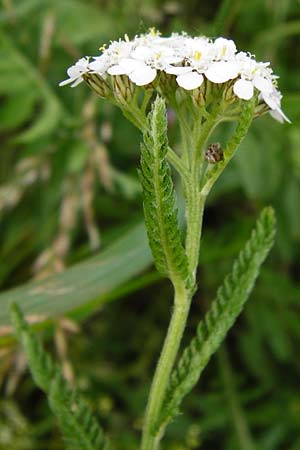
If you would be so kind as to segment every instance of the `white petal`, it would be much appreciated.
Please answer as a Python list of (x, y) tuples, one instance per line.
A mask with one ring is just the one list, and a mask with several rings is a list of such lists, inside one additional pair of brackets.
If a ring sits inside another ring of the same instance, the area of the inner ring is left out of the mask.
[(120, 65), (116, 65), (112, 66), (107, 70), (108, 74), (113, 75), (123, 75), (128, 73), (128, 72), (125, 68)]
[(124, 68), (125, 71), (126, 69), (126, 73), (128, 73), (147, 67), (145, 63), (141, 61), (130, 58), (123, 58), (119, 61), (119, 65)]
[(278, 109), (280, 106), (280, 100), (276, 95), (276, 93), (274, 96), (274, 93), (269, 94), (269, 93), (262, 92), (262, 95), (263, 99), (268, 106), (273, 110)]
[(192, 71), (191, 67), (185, 67), (179, 66), (177, 67), (171, 66), (167, 67), (164, 70), (166, 73), (176, 75), (180, 75), (185, 73), (192, 72)]
[(86, 58), (84, 57), (80, 58), (76, 63), (76, 65), (84, 67), (87, 67), (89, 61), (89, 57)]
[(159, 45), (154, 47), (156, 53), (160, 53), (164, 57), (175, 57), (174, 53), (174, 49), (171, 47), (169, 47), (169, 42), (168, 45)]
[(252, 82), (247, 80), (241, 79), (240, 79), (235, 82), (233, 89), (234, 93), (240, 98), (246, 100), (248, 100), (252, 98), (254, 93), (254, 87)]
[(75, 78), (68, 78), (68, 79), (61, 81), (59, 84), (60, 87), (74, 82), (75, 80)]
[(108, 65), (106, 60), (98, 58), (99, 59), (96, 59), (92, 62), (89, 65), (89, 69), (98, 73), (101, 74), (105, 72), (107, 68), (107, 64)]
[(153, 54), (153, 50), (150, 48), (146, 46), (139, 46), (134, 50), (132, 51), (131, 55), (135, 58), (143, 61), (149, 57)]
[(155, 78), (157, 73), (156, 69), (152, 69), (151, 67), (147, 66), (144, 67), (144, 68), (134, 71), (128, 75), (132, 82), (134, 82), (136, 85), (141, 86), (146, 85), (152, 82)]
[(71, 83), (71, 86), (72, 88), (77, 86), (78, 85), (82, 82), (83, 82), (83, 78), (81, 77), (80, 76), (77, 80), (76, 79), (72, 85)]
[(274, 88), (272, 83), (271, 80), (267, 80), (267, 79), (260, 76), (255, 76), (253, 80), (253, 83), (256, 88), (260, 91), (263, 92), (268, 93), (272, 92)]
[(214, 45), (219, 54), (217, 56), (221, 58), (227, 59), (228, 57), (232, 57), (236, 52), (237, 51), (236, 46), (233, 40), (229, 40), (221, 37), (215, 40)]
[(82, 68), (76, 65), (73, 65), (67, 69), (67, 73), (70, 78), (76, 78), (85, 70), (81, 70)]
[(270, 111), (270, 115), (275, 119), (279, 121), (280, 123), (284, 123), (284, 121), (288, 122), (289, 124), (291, 123), (290, 119), (286, 116), (280, 108), (278, 108), (278, 109)]
[(214, 44), (219, 47), (224, 47), (228, 48), (234, 52), (236, 52), (236, 46), (233, 40), (228, 39), (221, 37), (220, 37), (215, 40)]
[(203, 81), (203, 77), (202, 75), (197, 73), (198, 72), (190, 72), (185, 74), (179, 75), (175, 78), (179, 86), (187, 90), (191, 90), (200, 87)]
[(231, 79), (233, 79), (237, 77), (239, 73), (239, 67), (236, 63), (230, 62), (221, 61), (219, 62), (215, 62), (211, 64), (211, 65), (205, 73), (206, 77), (212, 82), (217, 83), (223, 83)]
[(163, 56), (163, 61), (167, 64), (178, 64), (182, 62), (183, 58), (178, 56)]

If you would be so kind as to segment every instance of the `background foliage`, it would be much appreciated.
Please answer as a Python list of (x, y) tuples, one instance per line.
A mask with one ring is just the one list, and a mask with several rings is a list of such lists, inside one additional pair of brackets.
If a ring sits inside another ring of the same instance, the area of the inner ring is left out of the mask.
[[(185, 2), (154, 0), (135, 1), (71, 0), (4, 0), (0, 14), (0, 135), (1, 141), (0, 196), (1, 257), (0, 268), (1, 297), (0, 330), (1, 383), (0, 450), (61, 450), (64, 446), (44, 397), (35, 387), (27, 372), (23, 356), (12, 343), (7, 313), (8, 301), (18, 298), (33, 321), (46, 317), (48, 326), (40, 326), (49, 346), (59, 360), (69, 382), (77, 384), (113, 438), (117, 450), (130, 450), (136, 446), (152, 370), (168, 323), (170, 304), (170, 286), (153, 270), (143, 227), (141, 197), (136, 168), (139, 160), (139, 135), (115, 108), (95, 98), (85, 85), (74, 90), (58, 88), (58, 82), (65, 78), (65, 70), (77, 58), (86, 54), (95, 54), (103, 43), (127, 33), (132, 36), (154, 25), (165, 33), (184, 30), (193, 34), (221, 35), (234, 38), (239, 48), (251, 51), (260, 59), (271, 61), (284, 94), (283, 108), (294, 124), (280, 125), (267, 116), (255, 121), (247, 138), (212, 192), (206, 213), (198, 291), (194, 301), (186, 337), (187, 342), (237, 253), (246, 239), (258, 213), (265, 204), (272, 204), (276, 210), (278, 229), (275, 247), (267, 261), (248, 305), (226, 342), (205, 371), (198, 387), (184, 402), (184, 412), (169, 429), (164, 450), (204, 449), (209, 450), (300, 450), (299, 326), (300, 274), (300, 130), (297, 126), (300, 117), (299, 64), (297, 53), (300, 43), (299, 2), (294, 0), (228, 0), (207, 2), (191, 0)], [(34, 284), (12, 293), (4, 293), (10, 288), (21, 285), (34, 276)], [(213, 138), (222, 144), (230, 130), (225, 127)], [(77, 272), (61, 272), (64, 268), (84, 260)], [(170, 123), (170, 140), (176, 143), (176, 127)], [(45, 283), (44, 277), (55, 273), (59, 274)], [(104, 307), (105, 302), (119, 299)], [(68, 318), (60, 316), (67, 311)]]

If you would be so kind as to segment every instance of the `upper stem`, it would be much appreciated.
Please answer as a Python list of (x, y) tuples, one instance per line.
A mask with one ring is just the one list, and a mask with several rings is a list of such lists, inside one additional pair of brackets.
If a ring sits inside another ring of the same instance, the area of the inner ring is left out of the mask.
[(189, 193), (187, 197), (187, 202), (186, 206), (187, 210), (187, 226), (186, 247), (186, 251), (189, 263), (190, 270), (195, 284), (196, 276), (196, 272), (198, 264), (200, 248), (200, 243), (202, 231), (202, 226), (203, 216), (205, 201), (206, 197), (201, 194), (199, 190), (198, 186), (193, 184), (190, 188)]
[(177, 155), (171, 147), (169, 147), (167, 157), (170, 164), (175, 168), (182, 178), (184, 180), (188, 180), (190, 175), (188, 169), (185, 164), (183, 160)]
[[(189, 309), (192, 292), (188, 292), (184, 286), (175, 282), (174, 285), (175, 292), (174, 309), (166, 337), (153, 380), (146, 411), (141, 450), (157, 450), (161, 436), (157, 435), (155, 430), (152, 429), (158, 418), (162, 407), (171, 372), (178, 352), (181, 340), (185, 327)], [(189, 177), (186, 176), (186, 168), (183, 162), (178, 165), (179, 160), (175, 159), (173, 163), (179, 172), (184, 172), (183, 181), (185, 187), (187, 204), (187, 228), (186, 251), (189, 263), (190, 271), (195, 285), (196, 271), (198, 263), (202, 224), (205, 196), (201, 195), (200, 190), (200, 176), (198, 167), (197, 167), (199, 155), (209, 135), (215, 124), (217, 112), (210, 118), (209, 118), (203, 127), (203, 133), (199, 136), (199, 127), (202, 123), (198, 124), (192, 137), (193, 142), (191, 152), (192, 157)], [(169, 150), (168, 157), (174, 159), (174, 154)]]
[(200, 188), (201, 173), (204, 161), (203, 149), (209, 136), (218, 122), (218, 116), (220, 109), (220, 105), (216, 105), (214, 109), (203, 124), (201, 125), (202, 117), (199, 117), (198, 122), (195, 124), (193, 136), (193, 142), (191, 172), (187, 183), (185, 183), (186, 209), (187, 232), (186, 239), (186, 251), (189, 263), (190, 270), (195, 284), (197, 266), (198, 266), (202, 228), (203, 214), (206, 196), (201, 193)]
[[(192, 294), (196, 284), (196, 272), (198, 264), (204, 205), (207, 194), (216, 178), (217, 173), (205, 180), (202, 190), (200, 184), (204, 161), (203, 149), (210, 134), (218, 122), (218, 118), (222, 105), (218, 103), (203, 124), (201, 116), (196, 123), (191, 138), (191, 148), (188, 153), (186, 147), (181, 161), (169, 148), (168, 156), (169, 160), (182, 176), (186, 200), (186, 212), (187, 228), (186, 245), (185, 249), (189, 264), (190, 273), (192, 277), (192, 285), (189, 291), (182, 282), (177, 280), (172, 280), (175, 292), (175, 301), (173, 313), (163, 347), (154, 376), (147, 405), (143, 432), (141, 450), (158, 450), (163, 431), (159, 433), (156, 426), (163, 404), (170, 377), (176, 358), (187, 320)], [(232, 139), (228, 147), (227, 157), (230, 158), (238, 144), (245, 134), (251, 122), (253, 114), (253, 106), (246, 105), (245, 109), (235, 135)], [(220, 165), (219, 171), (223, 170)]]

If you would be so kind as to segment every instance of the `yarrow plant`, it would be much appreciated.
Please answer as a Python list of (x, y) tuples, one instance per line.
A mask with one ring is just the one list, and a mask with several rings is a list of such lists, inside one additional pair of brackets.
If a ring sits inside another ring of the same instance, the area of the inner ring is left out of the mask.
[[(149, 242), (157, 269), (170, 280), (174, 288), (174, 306), (170, 323), (152, 383), (144, 420), (141, 450), (157, 450), (168, 424), (178, 413), (183, 398), (195, 385), (212, 354), (216, 351), (245, 304), (257, 277), (261, 266), (273, 243), (275, 223), (273, 210), (269, 207), (263, 211), (250, 238), (234, 263), (231, 273), (226, 277), (205, 317), (199, 323), (196, 336), (178, 358), (182, 338), (186, 324), (192, 298), (196, 290), (203, 214), (206, 199), (213, 186), (235, 153), (254, 119), (268, 112), (280, 122), (289, 121), (281, 108), (281, 94), (277, 86), (277, 79), (268, 63), (257, 62), (250, 53), (238, 52), (233, 41), (222, 37), (212, 40), (205, 37), (192, 37), (184, 33), (164, 37), (152, 28), (149, 33), (117, 41), (102, 47), (100, 56), (82, 58), (67, 70), (69, 78), (59, 84), (74, 87), (84, 81), (100, 96), (117, 105), (125, 115), (143, 134), (139, 175), (143, 190), (143, 201), (145, 220)], [(175, 111), (181, 134), (181, 149), (178, 154), (169, 146), (167, 130), (167, 107)], [(178, 223), (176, 197), (172, 177), (174, 170), (179, 176), (185, 203), (185, 228), (183, 233)], [(236, 122), (236, 128), (225, 145), (209, 142), (216, 127), (224, 121)], [(101, 438), (96, 447), (92, 441), (79, 449), (107, 448), (108, 441)], [(24, 331), (24, 324), (14, 311), (14, 318), (17, 328)], [(31, 355), (31, 367), (34, 374), (41, 366), (33, 364)], [(47, 392), (51, 392), (51, 385), (47, 385)], [(73, 423), (72, 434), (77, 425)]]

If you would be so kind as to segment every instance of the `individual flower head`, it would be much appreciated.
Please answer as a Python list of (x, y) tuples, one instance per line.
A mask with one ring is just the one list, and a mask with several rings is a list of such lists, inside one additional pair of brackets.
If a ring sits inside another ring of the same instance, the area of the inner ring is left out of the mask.
[(81, 58), (73, 65), (67, 69), (67, 74), (69, 78), (59, 83), (59, 86), (63, 86), (67, 84), (71, 84), (71, 87), (75, 87), (83, 81), (82, 75), (90, 70), (89, 63), (89, 58)]
[(183, 59), (174, 52), (174, 47), (171, 46), (169, 42), (157, 36), (155, 39), (150, 33), (150, 39), (141, 40), (138, 44), (134, 45), (130, 54), (127, 58), (120, 57), (117, 64), (110, 67), (107, 72), (111, 75), (128, 75), (132, 82), (139, 86), (143, 86), (149, 84), (156, 78), (158, 70), (165, 71), (170, 65), (181, 63)]
[(214, 58), (216, 60), (229, 60), (232, 58), (234, 58), (237, 51), (236, 46), (233, 40), (231, 40), (220, 37), (216, 39), (213, 43), (213, 48), (215, 53)]
[(173, 65), (167, 68), (166, 69), (166, 73), (176, 75), (176, 80), (179, 86), (186, 90), (192, 90), (201, 86), (204, 80), (203, 74), (210, 64), (213, 59), (212, 47), (208, 39), (203, 37), (198, 37), (193, 39), (189, 38), (186, 42), (185, 40), (184, 53), (182, 57), (185, 62), (185, 65)]
[[(277, 77), (267, 63), (257, 62), (252, 54), (242, 52), (238, 52), (235, 44), (232, 40), (221, 37), (211, 40), (204, 36), (192, 37), (184, 33), (175, 33), (168, 37), (164, 37), (152, 28), (148, 33), (136, 36), (131, 41), (127, 36), (122, 40), (111, 42), (108, 47), (103, 46), (101, 55), (90, 58), (82, 58), (67, 70), (69, 78), (60, 83), (61, 86), (70, 83), (72, 87), (89, 78), (92, 74), (96, 75), (99, 83), (106, 82), (106, 90), (96, 89), (98, 93), (103, 91), (107, 92), (109, 85), (113, 95), (115, 77), (126, 76), (134, 86), (156, 88), (160, 93), (164, 91), (162, 83), (168, 83), (176, 89), (182, 89), (187, 92), (191, 91), (195, 93), (200, 89), (204, 103), (206, 101), (202, 85), (213, 87), (215, 85), (223, 89), (226, 100), (232, 103), (241, 100), (249, 100), (256, 94), (258, 98), (257, 114), (269, 111), (274, 118), (282, 122), (289, 120), (281, 109), (281, 95), (277, 87)], [(171, 82), (173, 77), (175, 85)]]

